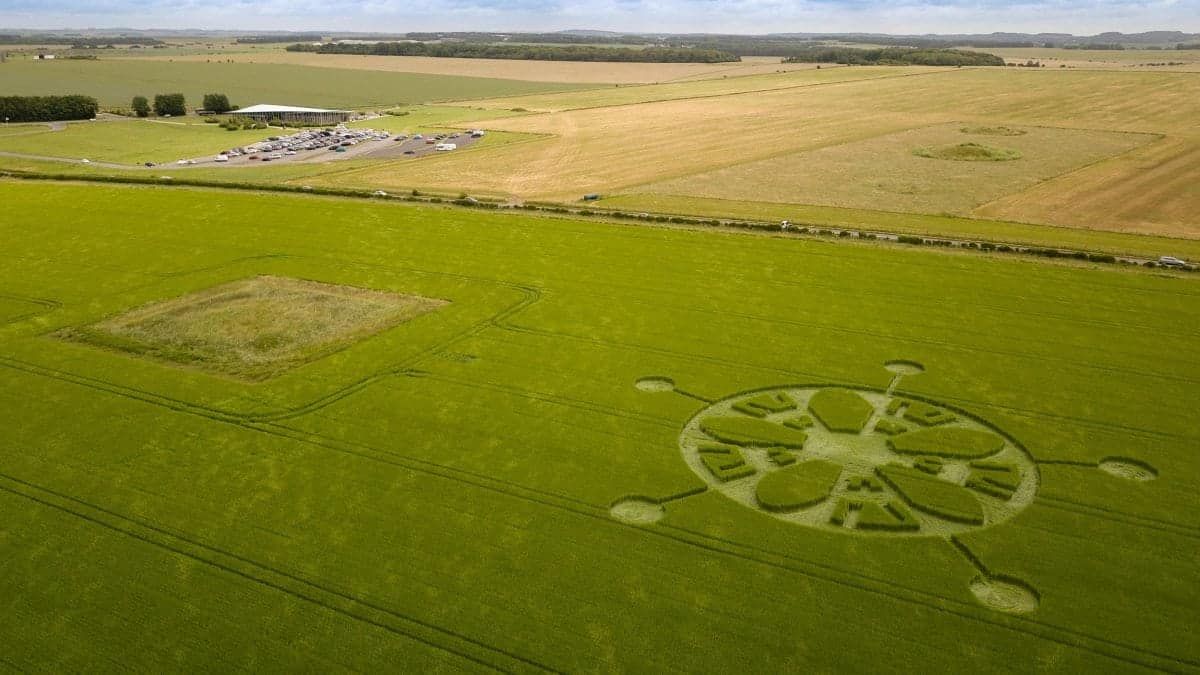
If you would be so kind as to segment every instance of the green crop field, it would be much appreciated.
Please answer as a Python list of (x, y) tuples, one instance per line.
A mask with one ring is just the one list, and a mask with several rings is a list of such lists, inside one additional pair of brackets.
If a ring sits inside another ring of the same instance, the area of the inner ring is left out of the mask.
[(60, 131), (28, 125), (38, 131), (25, 134), (0, 135), (0, 151), (34, 156), (67, 158), (130, 164), (152, 161), (158, 163), (215, 154), (225, 149), (262, 140), (279, 131), (275, 130), (250, 130), (228, 131), (214, 124), (186, 124), (175, 121), (155, 120), (119, 119), (114, 121), (81, 122), (68, 124)]
[(575, 89), (586, 85), (408, 73), (344, 70), (297, 65), (186, 61), (168, 61), (144, 59), (103, 59), (94, 61), (47, 61), (15, 60), (0, 64), (0, 81), (5, 95), (43, 95), (75, 93), (96, 97), (103, 106), (129, 106), (132, 96), (176, 92), (184, 93), (190, 104), (197, 107), (205, 93), (225, 92), (234, 104), (244, 106), (261, 103), (337, 108), (357, 108), (540, 93)]
[(1200, 395), (1200, 279), (1192, 275), (859, 243), (651, 227), (361, 200), (181, 188), (0, 181), (0, 585), (0, 664), (15, 671), (426, 671), (991, 672), (1200, 671), (1200, 511), (1200, 431), (1190, 416)]

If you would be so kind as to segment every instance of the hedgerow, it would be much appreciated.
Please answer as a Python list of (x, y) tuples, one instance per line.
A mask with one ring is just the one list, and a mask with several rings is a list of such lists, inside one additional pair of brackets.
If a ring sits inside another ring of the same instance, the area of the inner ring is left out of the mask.
[(96, 98), (82, 95), (65, 95), (63, 96), (0, 96), (0, 118), (10, 122), (40, 122), (89, 119), (95, 117), (100, 108)]

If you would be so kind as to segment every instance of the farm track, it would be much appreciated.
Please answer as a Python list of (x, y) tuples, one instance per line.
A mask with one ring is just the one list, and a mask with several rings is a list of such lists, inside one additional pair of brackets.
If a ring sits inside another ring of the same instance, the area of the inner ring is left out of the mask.
[[(432, 624), (378, 605), (324, 582), (317, 582), (200, 541), (186, 534), (170, 531), (152, 522), (123, 514), (0, 472), (0, 490), (63, 512), (93, 524), (243, 578), (275, 591), (284, 593), (350, 618), (418, 641), (466, 661), (502, 672), (556, 672), (542, 664), (458, 633), (446, 627)], [(472, 652), (481, 652), (488, 656), (480, 656)]]

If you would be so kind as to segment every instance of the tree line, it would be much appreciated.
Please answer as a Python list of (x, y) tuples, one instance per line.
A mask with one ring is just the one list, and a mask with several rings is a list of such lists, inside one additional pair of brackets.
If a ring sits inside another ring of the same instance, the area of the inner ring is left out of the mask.
[[(152, 105), (146, 96), (133, 96), (131, 103), (131, 110), (138, 117), (148, 117), (152, 111), (156, 116), (184, 116), (187, 112), (185, 96), (181, 93), (156, 94)], [(229, 101), (227, 95), (219, 93), (210, 93), (203, 96), (202, 109), (220, 114), (231, 111), (235, 108)]]
[(91, 119), (99, 112), (99, 104), (95, 98), (83, 95), (64, 95), (62, 96), (8, 96), (0, 97), (0, 118), (7, 122), (40, 122)]
[(376, 43), (328, 43), (320, 45), (306, 44), (294, 44), (287, 47), (288, 51), (333, 54), (440, 57), (560, 61), (718, 63), (740, 61), (738, 55), (716, 50), (660, 47), (636, 48), (602, 47), (581, 45), (561, 46), (461, 43), (380, 42)]
[(953, 49), (918, 49), (894, 47), (867, 49), (843, 47), (811, 47), (803, 52), (785, 59), (785, 63), (835, 63), (849, 65), (916, 65), (939, 66), (1005, 66), (1005, 61), (1001, 57), (987, 53)]
[(275, 34), (253, 35), (240, 36), (235, 39), (235, 43), (240, 44), (275, 44), (301, 41), (302, 42), (318, 42), (323, 39), (323, 35), (319, 33), (291, 33), (287, 34)]
[(153, 38), (120, 36), (112, 37), (100, 37), (88, 38), (76, 36), (34, 35), (0, 34), (0, 44), (15, 45), (69, 45), (80, 48), (99, 47), (107, 45), (164, 45), (163, 41)]

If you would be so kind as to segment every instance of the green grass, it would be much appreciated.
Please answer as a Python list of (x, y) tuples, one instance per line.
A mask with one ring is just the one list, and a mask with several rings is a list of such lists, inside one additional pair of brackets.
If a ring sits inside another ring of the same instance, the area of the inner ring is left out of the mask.
[(604, 198), (596, 204), (600, 207), (633, 212), (671, 213), (713, 217), (775, 221), (789, 219), (799, 224), (887, 231), (941, 237), (958, 237), (1048, 247), (1063, 247), (1151, 257), (1174, 254), (1189, 259), (1200, 259), (1200, 240), (1121, 233), (952, 216), (915, 214), (797, 204), (776, 204), (761, 202), (702, 198), (679, 195), (639, 194), (621, 194)]
[(494, 110), (457, 106), (422, 106), (398, 107), (392, 111), (406, 113), (402, 115), (387, 114), (377, 118), (349, 123), (350, 127), (365, 127), (385, 130), (394, 133), (410, 133), (439, 128), (463, 126), (464, 123), (517, 116), (523, 114), (504, 110)]
[[(138, 671), (272, 669), (459, 671), (468, 670), (829, 672), (1058, 670), (1070, 672), (1189, 671), (1199, 663), (1195, 496), (1200, 487), (1194, 403), (1199, 397), (1200, 279), (907, 248), (644, 227), (354, 200), (189, 189), (0, 182), (1, 297), (62, 303), (0, 327), (0, 631), (4, 663), (15, 670), (95, 670), (98, 663)], [(706, 484), (681, 455), (680, 430), (713, 400), (786, 386), (887, 387), (894, 377), (882, 364), (898, 359), (920, 362), (925, 372), (904, 377), (896, 394), (950, 405), (1009, 434), (1039, 460), (1037, 498), (1009, 521), (946, 538), (917, 536), (887, 507), (857, 510), (864, 533), (808, 528), (739, 504)], [(450, 300), (443, 308), (263, 382), (247, 383), (50, 337), (54, 333), (259, 273)], [(970, 591), (980, 566), (1036, 590), (1038, 609), (1019, 618), (987, 608)], [(609, 516), (610, 506), (629, 495), (663, 506), (663, 521), (632, 526)], [(1156, 480), (1125, 480), (1094, 467), (1114, 456), (1153, 466)], [(674, 380), (673, 390), (640, 391), (634, 384), (647, 376)]]
[(966, 488), (944, 480), (933, 478), (913, 468), (900, 465), (878, 467), (877, 473), (904, 498), (907, 503), (917, 509), (947, 520), (970, 524), (981, 524), (984, 519), (984, 514), (977, 500)]
[(888, 444), (896, 452), (912, 455), (928, 455), (957, 458), (976, 458), (985, 457), (999, 451), (1004, 445), (1003, 438), (991, 432), (953, 427), (936, 427), (938, 428), (921, 429), (890, 438)]
[(129, 164), (137, 164), (147, 161), (159, 163), (216, 154), (222, 150), (259, 141), (279, 132), (275, 130), (251, 130), (227, 131), (214, 124), (182, 124), (168, 121), (126, 120), (70, 123), (62, 131), (52, 131), (45, 127), (37, 133), (18, 135), (0, 136), (0, 151), (32, 155)]
[(862, 430), (874, 411), (872, 405), (856, 393), (848, 390), (831, 388), (819, 391), (810, 398), (809, 408), (816, 418), (831, 431), (857, 434)]
[(842, 472), (842, 465), (820, 460), (810, 460), (767, 474), (757, 483), (755, 496), (758, 504), (769, 511), (788, 512), (813, 505), (828, 498), (832, 489)]
[(15, 60), (0, 64), (0, 81), (4, 81), (4, 92), (9, 95), (86, 94), (97, 98), (103, 106), (129, 106), (132, 96), (183, 92), (191, 106), (199, 106), (204, 93), (223, 92), (238, 106), (266, 103), (336, 108), (357, 108), (518, 95), (580, 89), (582, 85), (421, 74), (322, 68), (299, 65), (102, 59), (94, 61), (37, 61)]

